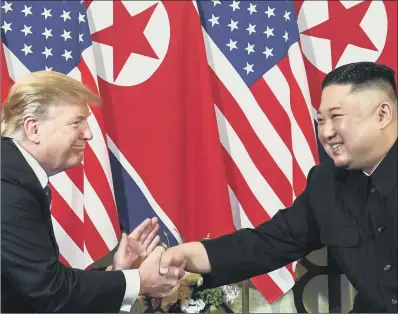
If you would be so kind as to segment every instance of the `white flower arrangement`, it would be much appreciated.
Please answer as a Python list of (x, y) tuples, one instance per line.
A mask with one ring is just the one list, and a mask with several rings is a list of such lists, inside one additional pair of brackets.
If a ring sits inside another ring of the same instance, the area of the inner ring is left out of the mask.
[(240, 294), (240, 288), (236, 285), (226, 285), (221, 287), (210, 289), (206, 289), (202, 286), (203, 282), (203, 279), (201, 275), (187, 272), (181, 280), (179, 284), (173, 289), (169, 295), (163, 298), (149, 299), (149, 306), (155, 311), (160, 310), (167, 313), (182, 313), (217, 312), (223, 304), (233, 304)]
[[(203, 277), (199, 274), (185, 272), (184, 276), (168, 296), (161, 298), (144, 299), (148, 301), (147, 305), (152, 308), (153, 312), (158, 311), (169, 313), (189, 313), (218, 312), (223, 305), (233, 304), (240, 294), (240, 290), (238, 286), (234, 284), (210, 289), (203, 288)], [(210, 235), (209, 235), (204, 239), (209, 239)], [(163, 246), (167, 247), (163, 242)]]

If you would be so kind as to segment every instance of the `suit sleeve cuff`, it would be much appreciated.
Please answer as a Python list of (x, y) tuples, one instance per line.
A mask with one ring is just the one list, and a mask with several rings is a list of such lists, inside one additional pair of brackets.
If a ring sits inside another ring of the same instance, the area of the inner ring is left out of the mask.
[(133, 304), (137, 298), (140, 290), (140, 280), (139, 273), (137, 269), (132, 269), (128, 270), (124, 270), (122, 271), (125, 277), (126, 285), (125, 295), (120, 309), (121, 311), (130, 312), (131, 308)]

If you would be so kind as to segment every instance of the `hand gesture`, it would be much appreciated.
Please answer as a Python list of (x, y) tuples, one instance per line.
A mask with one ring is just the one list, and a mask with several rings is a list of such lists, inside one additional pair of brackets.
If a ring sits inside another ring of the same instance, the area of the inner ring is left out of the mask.
[(159, 272), (162, 276), (168, 273), (170, 266), (185, 268), (187, 262), (184, 250), (179, 246), (177, 244), (177, 246), (167, 249), (162, 255), (160, 262)]
[(164, 254), (165, 250), (163, 247), (159, 246), (155, 248), (155, 249), (142, 264), (139, 268), (140, 282), (140, 294), (145, 295), (151, 297), (158, 297), (162, 298), (168, 295), (172, 290), (178, 283), (180, 279), (184, 276), (185, 272), (183, 267), (174, 267), (172, 266), (168, 267), (168, 272), (164, 275), (159, 275), (159, 265), (162, 254)]
[(113, 263), (113, 270), (121, 270), (134, 268), (138, 268), (148, 255), (156, 247), (160, 240), (160, 237), (156, 234), (159, 229), (158, 219), (155, 217), (151, 219), (147, 218), (127, 236), (124, 232), (118, 248), (118, 249), (114, 256)]

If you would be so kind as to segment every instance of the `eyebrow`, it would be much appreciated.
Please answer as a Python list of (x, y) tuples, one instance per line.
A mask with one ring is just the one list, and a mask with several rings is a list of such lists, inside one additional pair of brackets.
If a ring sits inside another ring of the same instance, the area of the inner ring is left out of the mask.
[(86, 116), (85, 115), (81, 115), (77, 117), (76, 118), (76, 119), (81, 120), (87, 119), (87, 118), (91, 116), (92, 112), (88, 112), (90, 113)]
[[(328, 113), (329, 112), (336, 110), (340, 110), (342, 108), (339, 106), (335, 106), (333, 107), (328, 109)], [(321, 114), (321, 113), (318, 109), (317, 114)]]

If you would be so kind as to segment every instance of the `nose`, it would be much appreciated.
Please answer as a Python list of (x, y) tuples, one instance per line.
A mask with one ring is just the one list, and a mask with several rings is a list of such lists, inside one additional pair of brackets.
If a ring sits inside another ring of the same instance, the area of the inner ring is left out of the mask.
[(326, 140), (331, 139), (336, 136), (336, 132), (335, 130), (332, 122), (330, 121), (325, 121), (325, 122), (321, 127), (319, 134)]
[(82, 135), (83, 139), (88, 141), (92, 139), (93, 137), (93, 135), (90, 127), (88, 123), (86, 123), (84, 130), (83, 128), (83, 133)]

